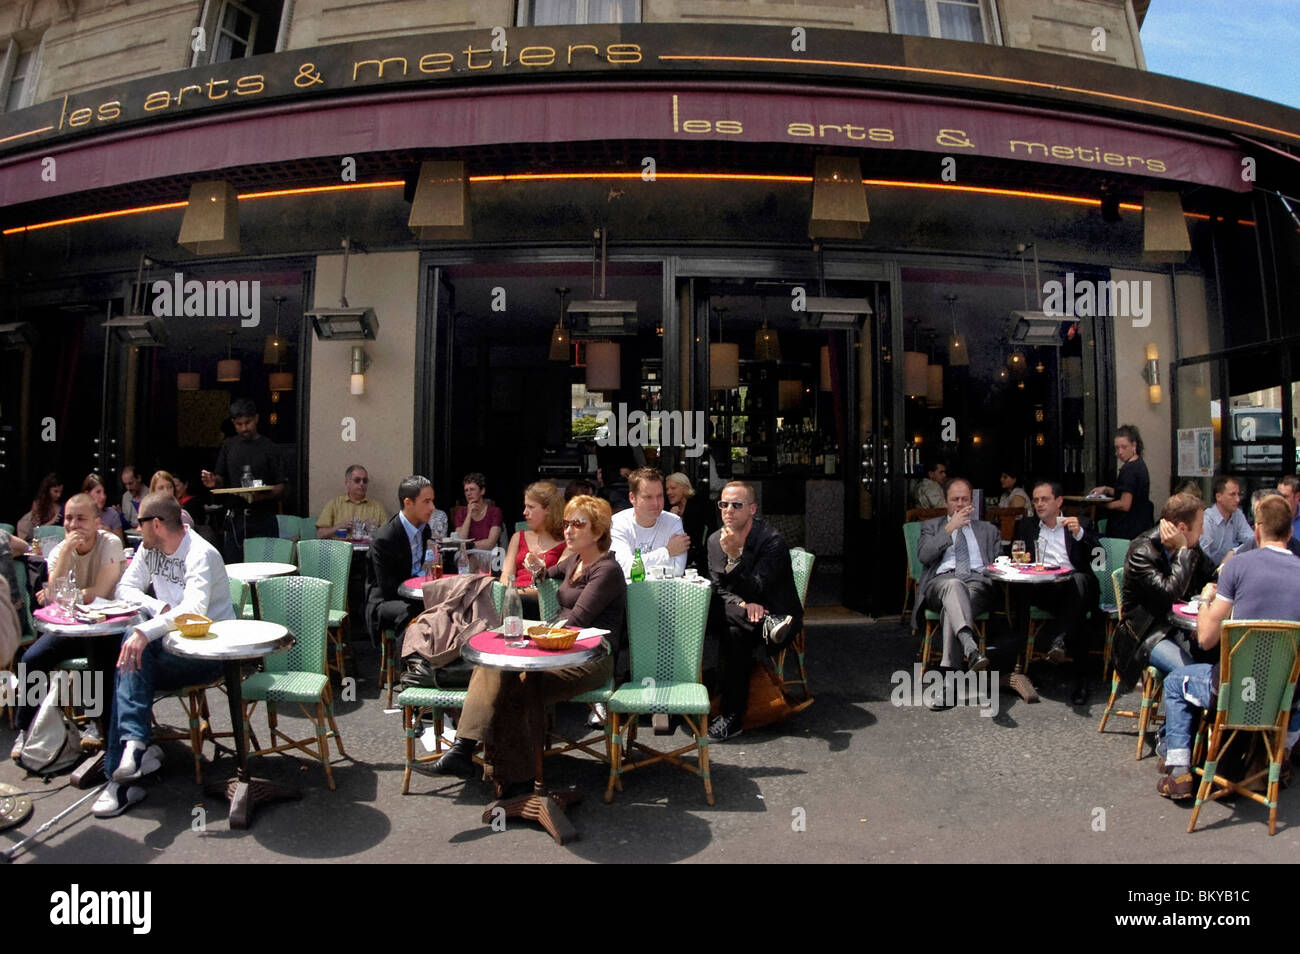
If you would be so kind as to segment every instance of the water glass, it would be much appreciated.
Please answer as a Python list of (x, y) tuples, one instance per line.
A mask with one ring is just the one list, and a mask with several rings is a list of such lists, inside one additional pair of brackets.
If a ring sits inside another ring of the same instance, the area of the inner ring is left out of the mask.
[(1011, 549), (1012, 553), (1012, 563), (1019, 564), (1025, 562), (1026, 556), (1026, 547), (1024, 541), (1017, 539), (1012, 541)]

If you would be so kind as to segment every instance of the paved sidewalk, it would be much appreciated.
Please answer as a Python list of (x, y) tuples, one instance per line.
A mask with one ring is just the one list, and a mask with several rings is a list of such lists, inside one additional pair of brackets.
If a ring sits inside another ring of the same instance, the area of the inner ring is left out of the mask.
[[(1043, 701), (1032, 706), (1004, 693), (996, 717), (983, 717), (976, 706), (940, 712), (891, 705), (891, 673), (911, 673), (917, 644), (895, 620), (875, 623), (845, 614), (823, 614), (808, 626), (815, 705), (789, 722), (710, 748), (717, 805), (708, 807), (696, 777), (663, 764), (631, 775), (612, 806), (602, 804), (605, 772), (594, 760), (564, 756), (547, 761), (550, 781), (579, 786), (585, 800), (569, 812), (582, 838), (561, 849), (533, 823), (511, 820), (505, 832), (494, 832), (479, 819), (491, 796), (487, 784), (413, 776), (411, 795), (400, 796), (403, 735), (398, 714), (384, 712), (373, 681), (377, 659), (367, 644), (356, 644), (363, 677), (359, 701), (338, 705), (339, 725), (352, 761), (334, 758), (337, 791), (329, 792), (318, 763), (279, 755), (253, 760), (254, 774), (301, 788), (303, 800), (263, 806), (249, 831), (230, 831), (223, 803), (196, 788), (186, 747), (168, 742), (164, 769), (148, 782), (148, 798), (119, 818), (100, 821), (79, 808), (16, 860), (71, 863), (207, 862), (248, 864), (311, 861), (414, 862), (696, 861), (873, 862), (1292, 862), (1300, 845), (1300, 792), (1282, 792), (1278, 835), (1267, 836), (1267, 810), (1251, 802), (1212, 804), (1202, 810), (1202, 830), (1185, 835), (1190, 803), (1172, 803), (1155, 795), (1154, 757), (1134, 762), (1133, 720), (1115, 719), (1104, 736), (1095, 731), (1104, 701), (1099, 683), (1087, 708), (1069, 706), (1069, 683), (1045, 665), (1034, 672)], [(13, 844), (82, 794), (68, 789), (37, 800), (34, 816), (19, 828), (0, 832), (0, 848)], [(0, 764), (0, 782), (41, 789), (8, 760)], [(181, 723), (179, 704), (168, 699), (156, 709), (163, 722)], [(231, 775), (234, 761), (224, 756), (207, 770), (208, 779)], [(225, 725), (225, 697), (214, 691), (210, 704), (219, 725)], [(584, 712), (566, 705), (561, 716), (576, 728)], [(307, 721), (285, 715), (281, 721), (309, 736)], [(14, 736), (5, 722), (0, 741), (6, 754)], [(259, 709), (254, 722), (265, 736), (265, 717)], [(646, 729), (643, 740), (664, 744)]]

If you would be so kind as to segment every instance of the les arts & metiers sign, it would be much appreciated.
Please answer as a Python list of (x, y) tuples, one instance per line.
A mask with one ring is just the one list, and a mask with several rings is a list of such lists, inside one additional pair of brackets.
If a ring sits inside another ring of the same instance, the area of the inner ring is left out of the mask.
[[(372, 40), (278, 53), (167, 74), (70, 95), (0, 117), (0, 150), (11, 153), (50, 149), (97, 133), (150, 126), (207, 113), (222, 122), (237, 108), (299, 101), (303, 109), (341, 105), (349, 94), (402, 90), (416, 96), (465, 90), (484, 119), (495, 109), (505, 114), (438, 131), (437, 146), (456, 146), (489, 142), (623, 139), (711, 139), (762, 142), (804, 142), (838, 147), (927, 151), (949, 156), (982, 155), (1193, 182), (1241, 191), (1240, 152), (1227, 145), (1070, 115), (1068, 111), (1023, 110), (872, 89), (871, 81), (905, 82), (904, 47), (900, 36), (840, 31), (809, 31), (806, 46), (817, 54), (792, 52), (789, 29), (707, 25), (658, 24), (650, 25), (497, 29)], [(784, 92), (780, 83), (811, 77), (839, 81), (824, 91)], [(530, 79), (596, 82), (587, 89), (559, 89)], [(673, 87), (638, 88), (638, 81), (670, 79)], [(547, 96), (558, 108), (538, 111), (537, 96)], [(739, 79), (749, 81), (742, 92), (724, 86)], [(772, 81), (768, 90), (752, 86), (758, 78)], [(576, 95), (588, 108), (570, 109)]]

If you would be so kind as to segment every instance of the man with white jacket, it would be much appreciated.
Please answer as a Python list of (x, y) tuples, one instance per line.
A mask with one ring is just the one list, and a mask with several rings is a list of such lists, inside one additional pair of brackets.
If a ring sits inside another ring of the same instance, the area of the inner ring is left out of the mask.
[[(144, 620), (123, 641), (117, 667), (114, 714), (110, 727), (104, 774), (111, 780), (93, 808), (96, 817), (113, 817), (144, 797), (143, 787), (122, 785), (159, 769), (162, 754), (157, 746), (150, 746), (152, 705), (156, 691), (166, 691), (217, 680), (223, 672), (221, 663), (187, 659), (166, 652), (161, 638), (173, 628), (173, 620), (182, 613), (199, 613), (213, 620), (234, 619), (227, 574), (221, 556), (211, 544), (182, 525), (179, 502), (169, 493), (148, 494), (139, 505), (139, 525), (143, 544), (117, 587), (117, 598), (141, 604)], [(154, 596), (145, 595), (151, 584)]]

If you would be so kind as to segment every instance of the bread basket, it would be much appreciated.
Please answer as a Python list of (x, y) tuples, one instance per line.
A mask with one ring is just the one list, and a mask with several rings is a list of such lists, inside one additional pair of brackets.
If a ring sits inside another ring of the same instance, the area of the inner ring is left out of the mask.
[(537, 626), (529, 628), (527, 634), (534, 644), (540, 648), (550, 650), (562, 650), (571, 648), (579, 635), (577, 630)]
[(187, 613), (175, 617), (173, 622), (182, 636), (188, 638), (200, 638), (208, 635), (212, 620), (199, 614)]

